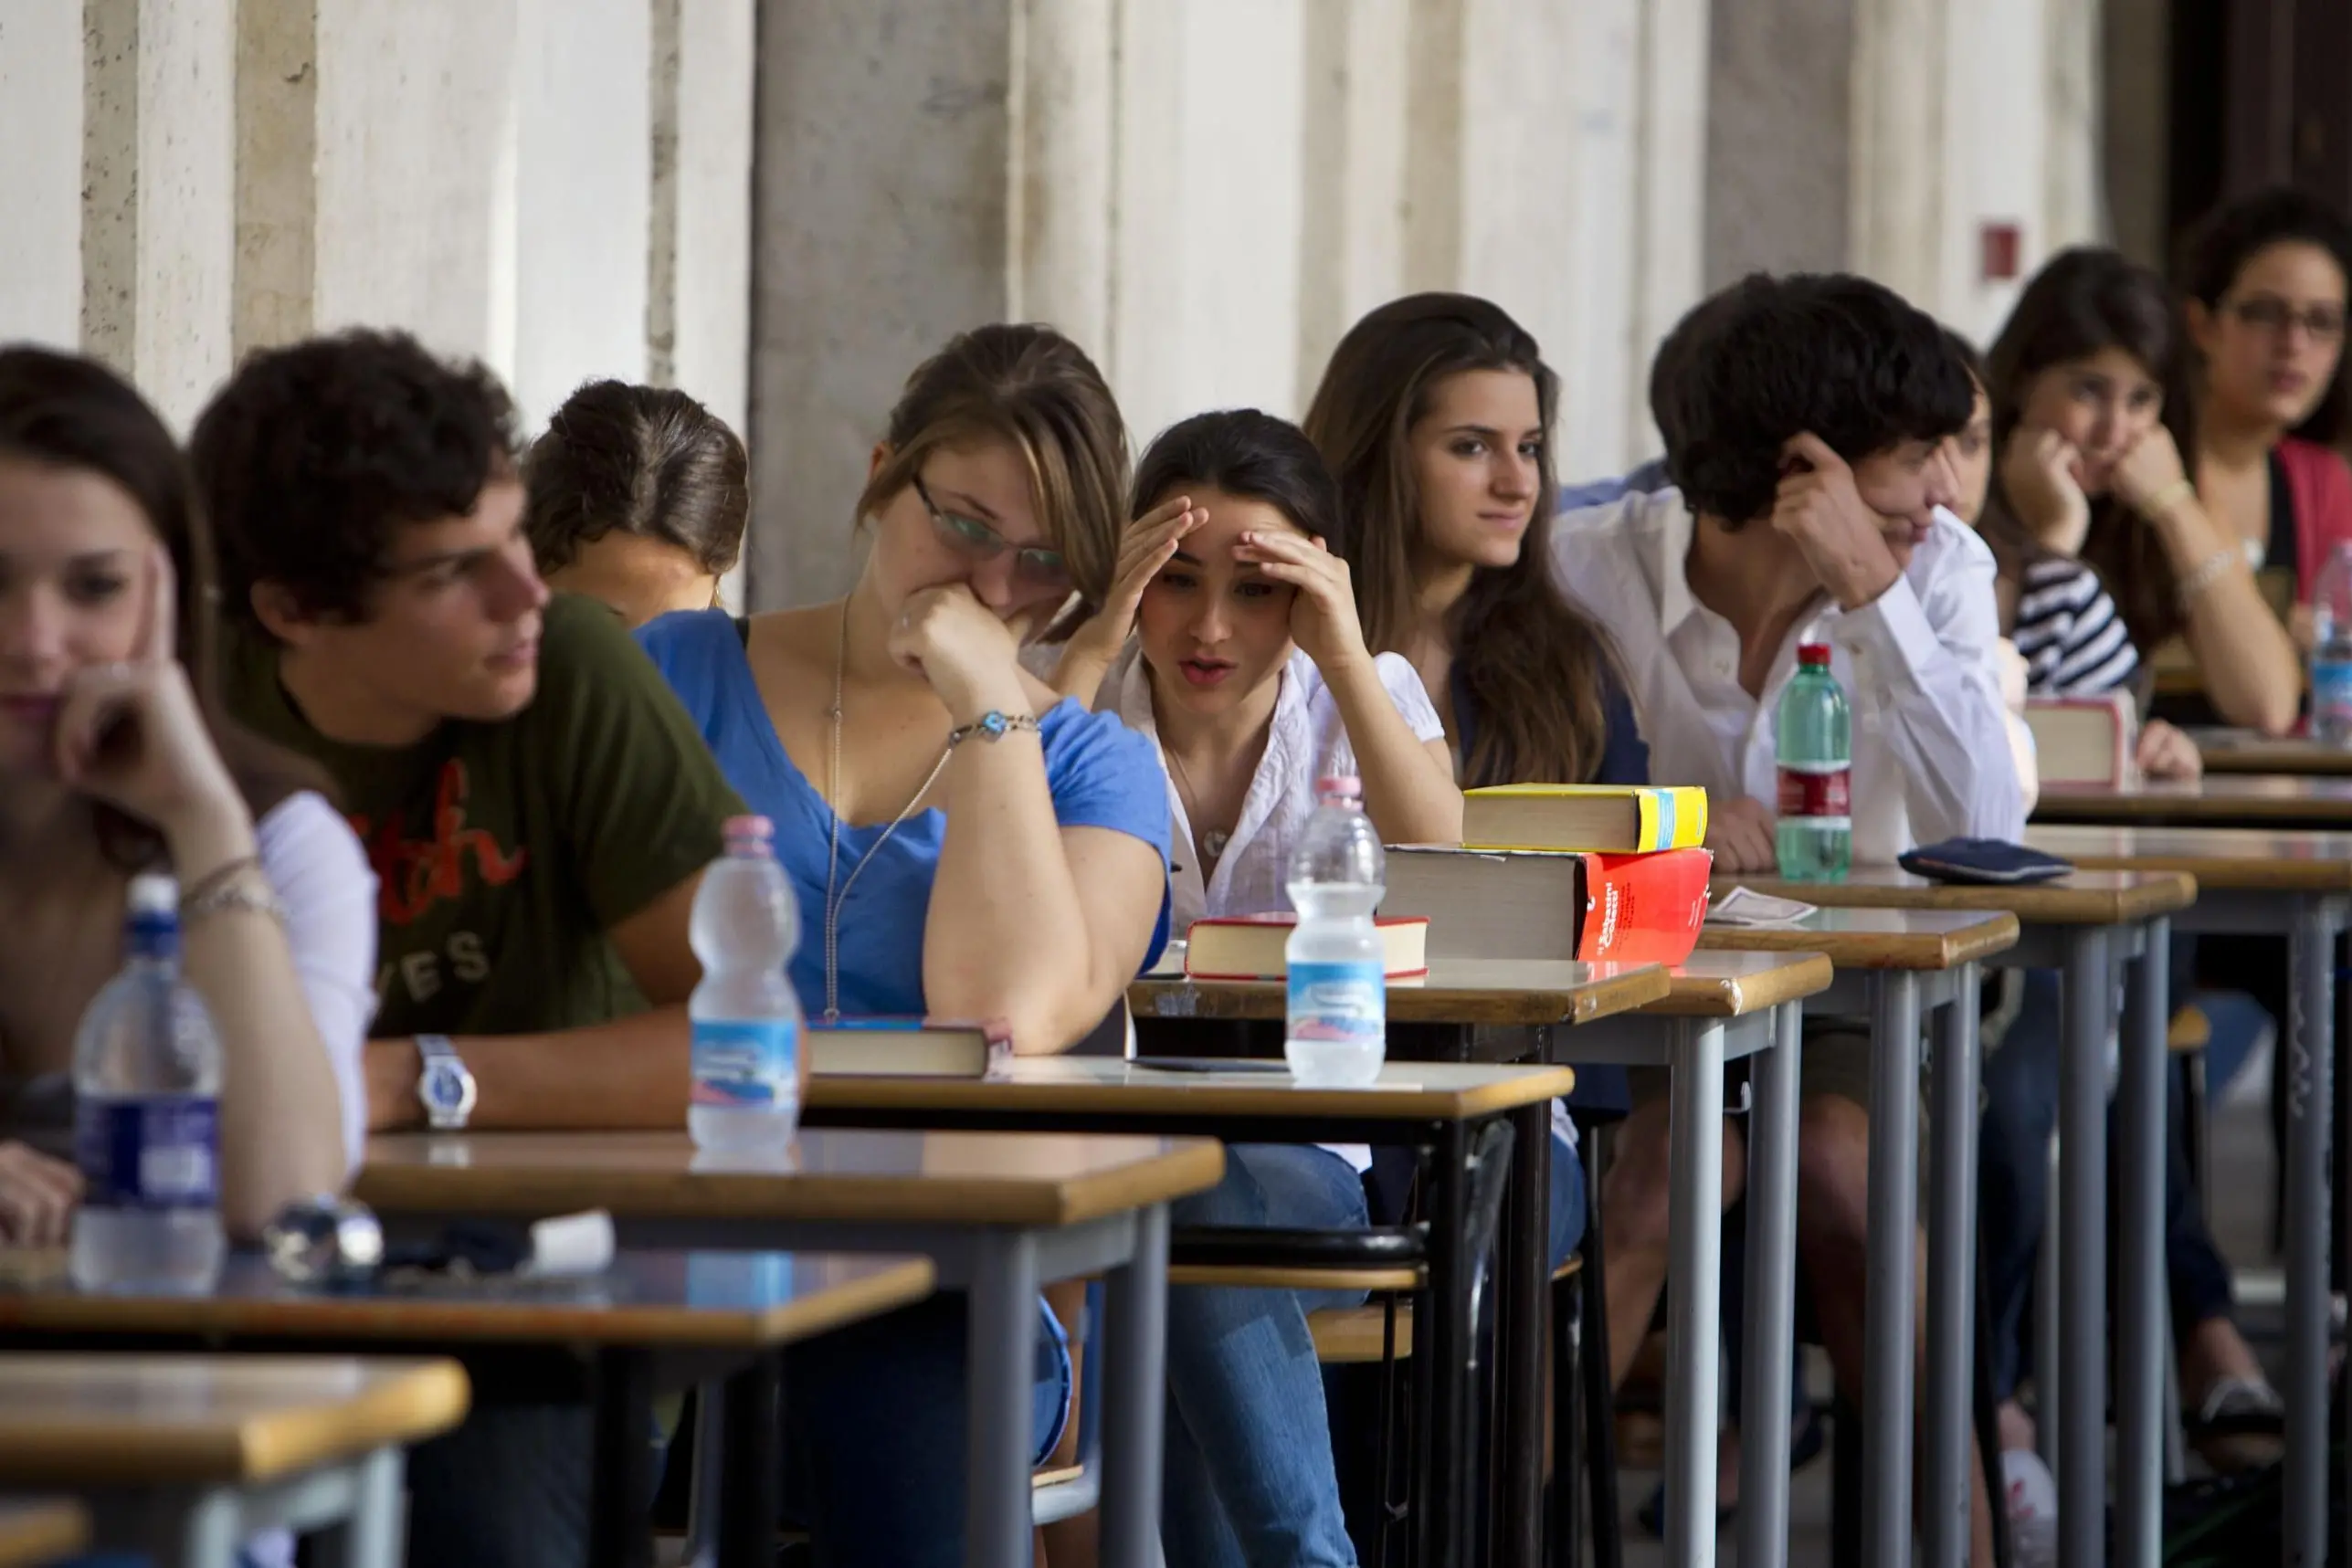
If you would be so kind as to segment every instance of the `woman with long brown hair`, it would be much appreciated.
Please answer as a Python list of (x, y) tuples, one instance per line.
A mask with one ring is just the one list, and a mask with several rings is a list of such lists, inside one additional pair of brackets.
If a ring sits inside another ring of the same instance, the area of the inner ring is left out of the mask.
[(216, 1192), (228, 1234), (250, 1238), (287, 1201), (342, 1187), (366, 1124), (358, 1055), (374, 1003), (374, 882), (354, 836), (300, 764), (227, 721), (215, 699), (213, 558), (181, 453), (158, 417), (128, 384), (92, 360), (21, 346), (0, 352), (0, 908), (9, 910), (8, 942), (0, 945), (0, 1245), (61, 1241), (83, 1186), (64, 1159), (76, 1022), (120, 963), (127, 884), (138, 871), (169, 870), (182, 889), (183, 973), (211, 1010), (224, 1055)]

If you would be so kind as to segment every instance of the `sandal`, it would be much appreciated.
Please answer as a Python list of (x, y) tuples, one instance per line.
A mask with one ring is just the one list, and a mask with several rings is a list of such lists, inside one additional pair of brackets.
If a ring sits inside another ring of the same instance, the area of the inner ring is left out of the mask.
[(2218, 1474), (2233, 1476), (2279, 1462), (2284, 1451), (2284, 1408), (2279, 1394), (2263, 1380), (2226, 1376), (2213, 1384), (2195, 1415), (2185, 1423), (2188, 1441)]

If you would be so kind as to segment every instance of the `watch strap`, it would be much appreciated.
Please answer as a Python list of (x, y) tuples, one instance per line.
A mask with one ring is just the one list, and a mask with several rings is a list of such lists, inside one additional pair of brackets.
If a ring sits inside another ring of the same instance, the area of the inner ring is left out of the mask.
[[(475, 1081), (449, 1037), (437, 1034), (422, 1034), (414, 1037), (422, 1061), (417, 1094), (430, 1126), (438, 1131), (457, 1131), (468, 1126), (476, 1099)], [(438, 1105), (426, 1094), (426, 1088), (437, 1075), (454, 1074), (461, 1087), (459, 1105), (453, 1108)]]

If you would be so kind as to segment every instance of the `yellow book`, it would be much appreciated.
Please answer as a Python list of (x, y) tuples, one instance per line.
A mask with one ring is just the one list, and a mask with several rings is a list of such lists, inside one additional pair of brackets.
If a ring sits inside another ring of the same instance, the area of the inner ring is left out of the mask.
[(1469, 849), (1640, 853), (1701, 847), (1709, 823), (1706, 791), (1697, 786), (1655, 786), (1514, 784), (1465, 791), (1462, 846)]

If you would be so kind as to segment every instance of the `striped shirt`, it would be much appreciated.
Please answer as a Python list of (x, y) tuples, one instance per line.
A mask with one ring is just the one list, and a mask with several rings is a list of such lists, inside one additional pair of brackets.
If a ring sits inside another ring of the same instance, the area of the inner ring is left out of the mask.
[(2126, 684), (2138, 668), (2138, 655), (2115, 604), (2095, 571), (2077, 559), (2043, 556), (2027, 567), (2020, 585), (2012, 640), (2027, 662), (2029, 694), (2037, 697), (2083, 696), (2106, 692)]

